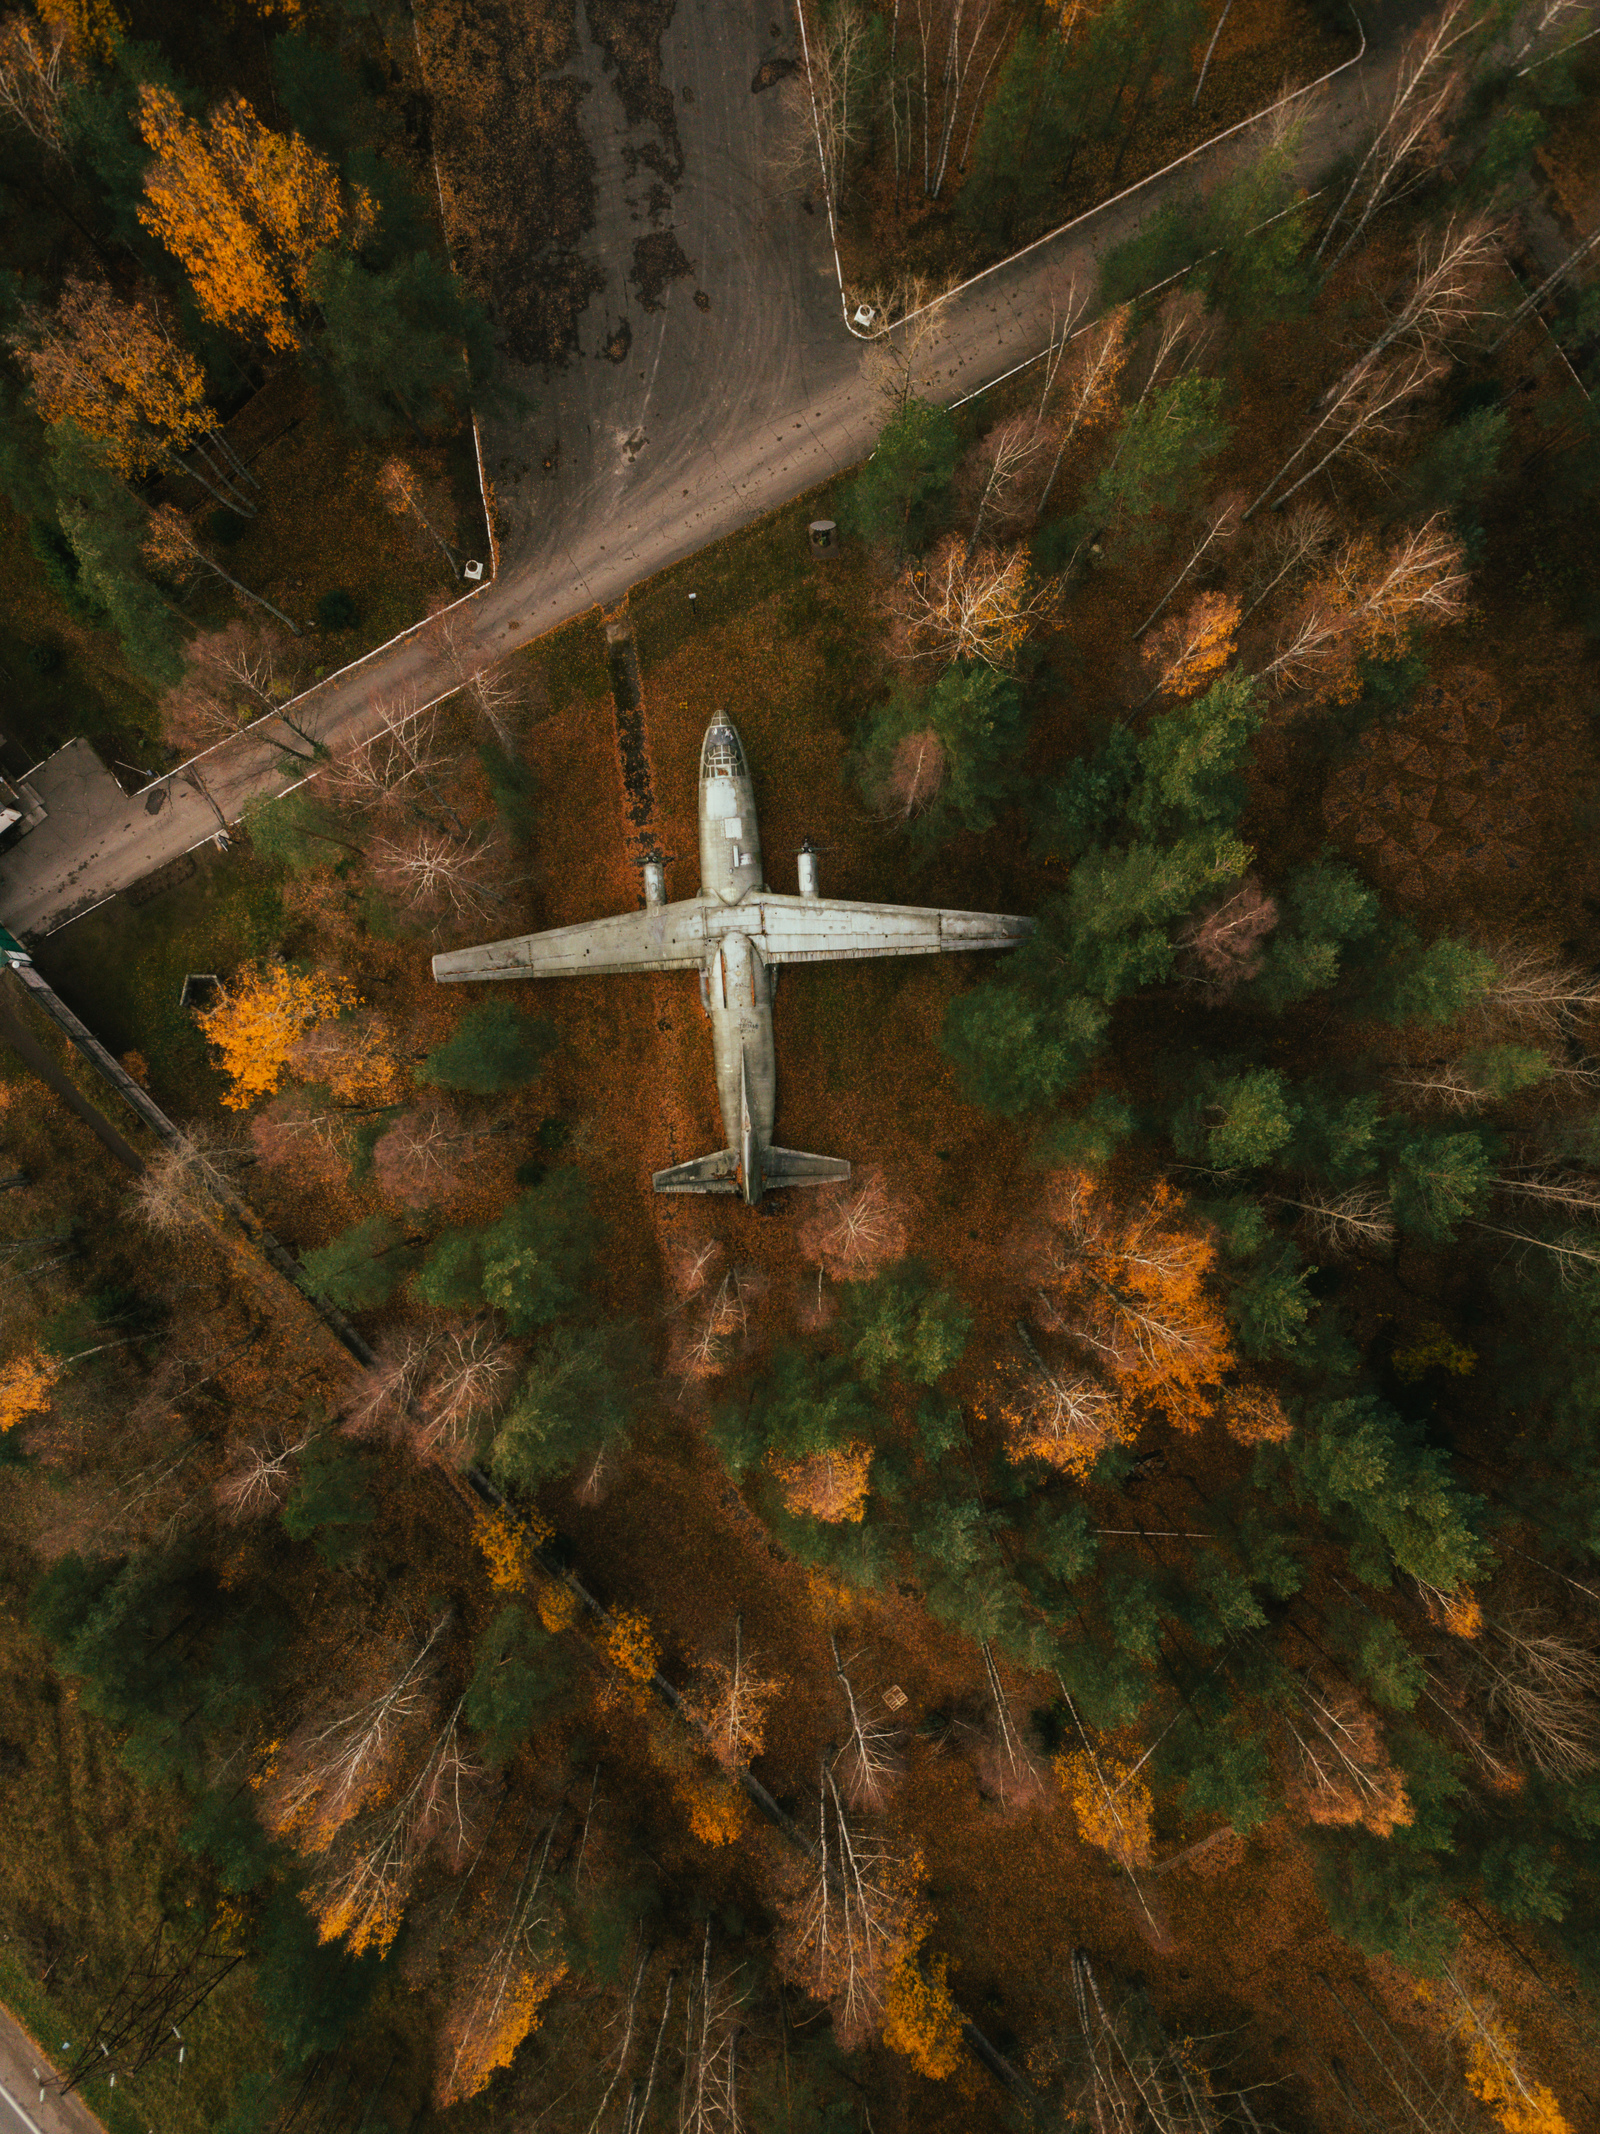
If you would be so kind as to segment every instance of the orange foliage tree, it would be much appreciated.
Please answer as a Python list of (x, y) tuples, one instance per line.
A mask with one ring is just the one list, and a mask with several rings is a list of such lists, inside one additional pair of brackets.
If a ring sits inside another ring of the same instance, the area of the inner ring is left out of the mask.
[(633, 1681), (646, 1682), (655, 1674), (661, 1651), (646, 1618), (637, 1612), (618, 1612), (604, 1638), (604, 1649), (618, 1671)]
[(686, 1710), (703, 1732), (711, 1753), (727, 1771), (743, 1769), (762, 1750), (767, 1710), (787, 1685), (783, 1677), (765, 1677), (742, 1653), (742, 1625), (736, 1623), (732, 1666), (717, 1658), (702, 1662), (696, 1687), (685, 1700)]
[(65, 1366), (62, 1360), (49, 1355), (41, 1348), (32, 1347), (0, 1367), (0, 1433), (8, 1432), (29, 1415), (47, 1412), (50, 1406), (53, 1389)]
[(357, 997), (349, 981), (322, 973), (301, 973), (282, 965), (268, 971), (249, 966), (231, 993), (197, 1019), (231, 1083), (222, 1100), (230, 1109), (245, 1110), (257, 1099), (275, 1092), (289, 1068), (292, 1054), (310, 1029), (354, 1005)]
[(873, 1454), (871, 1446), (854, 1441), (844, 1446), (788, 1460), (769, 1454), (768, 1465), (780, 1485), (786, 1506), (793, 1513), (831, 1523), (858, 1523), (864, 1518)]
[(262, 337), (273, 351), (290, 351), (298, 342), (313, 260), (319, 252), (359, 243), (374, 219), (372, 198), (359, 187), (346, 208), (334, 168), (297, 135), (283, 135), (264, 125), (243, 96), (218, 106), (203, 124), (189, 118), (171, 91), (150, 82), (140, 87), (140, 127), (153, 158), (145, 177), (146, 203), (139, 209), (140, 221), (182, 262), (203, 317), (215, 324)]
[(1217, 1384), (1234, 1363), (1230, 1339), (1219, 1305), (1205, 1286), (1216, 1256), (1211, 1236), (1183, 1220), (1183, 1202), (1166, 1181), (1159, 1181), (1137, 1207), (1124, 1214), (1112, 1205), (1102, 1180), (1073, 1170), (1053, 1179), (1046, 1199), (1050, 1228), (1039, 1244), (1037, 1294), (1048, 1324), (1065, 1331), (1086, 1350), (1124, 1401), (1153, 1401), (1180, 1428), (1195, 1430), (1211, 1411)]
[(1242, 604), (1236, 595), (1203, 592), (1184, 612), (1174, 614), (1146, 637), (1142, 655), (1157, 677), (1150, 694), (1163, 694), (1180, 699), (1189, 697), (1208, 684), (1233, 655)]
[(1374, 654), (1394, 656), (1415, 626), (1457, 620), (1465, 612), (1466, 576), (1463, 551), (1443, 514), (1437, 514), (1420, 527), (1409, 530), (1385, 551), (1367, 534), (1349, 541), (1313, 588), (1283, 634), (1273, 659), (1260, 670), (1262, 680), (1275, 680), (1280, 687), (1305, 689), (1318, 701), (1348, 702), (1361, 690), (1359, 659)]
[(702, 1843), (716, 1848), (734, 1842), (746, 1828), (743, 1796), (718, 1766), (707, 1766), (702, 1742), (669, 1715), (653, 1715), (649, 1731), (649, 1753), (652, 1761), (669, 1776), (675, 1796), (686, 1815), (693, 1835)]
[(35, 0), (36, 11), (46, 31), (61, 40), (76, 61), (95, 60), (109, 63), (127, 28), (110, 0)]
[(509, 2065), (522, 2041), (537, 2027), (549, 1998), (566, 1974), (567, 1965), (557, 1952), (552, 1917), (541, 1898), (543, 1878), (556, 1823), (553, 1819), (541, 1841), (536, 1837), (504, 1919), (472, 1951), (446, 2015), (438, 2054), (435, 2102), (442, 2109), (478, 2094), (498, 2068)]
[(533, 1568), (532, 1537), (526, 1527), (502, 1506), (493, 1512), (481, 1515), (474, 1522), (474, 1537), (485, 1559), (491, 1587), (498, 1592), (521, 1592), (527, 1585)]
[(1474, 2097), (1487, 2106), (1506, 2134), (1571, 2134), (1570, 2125), (1553, 2090), (1526, 2074), (1518, 2053), (1516, 2031), (1500, 2017), (1491, 2003), (1475, 2001), (1451, 1966), (1445, 1966), (1445, 1979), (1454, 1996), (1453, 2005), (1429, 1985), (1419, 1984), (1416, 1989), (1420, 2000), (1441, 1999), (1448, 2029), (1462, 2049), (1467, 2086)]
[(1357, 1692), (1345, 1686), (1330, 1693), (1310, 1677), (1299, 1682), (1299, 1705), (1283, 1722), (1295, 1752), (1287, 1799), (1311, 1823), (1333, 1826), (1360, 1825), (1382, 1837), (1414, 1819), (1401, 1774), (1389, 1760), (1375, 1713)]
[(54, 314), (26, 305), (23, 329), (10, 340), (28, 372), (36, 406), (47, 424), (70, 421), (100, 446), (106, 464), (123, 476), (136, 476), (165, 461), (172, 461), (191, 441), (216, 427), (216, 417), (206, 402), (204, 376), (198, 361), (179, 344), (157, 306), (119, 301), (107, 284), (69, 274)]
[(1137, 1433), (1137, 1417), (1100, 1378), (1085, 1370), (1053, 1370), (1024, 1328), (1019, 1330), (1019, 1352), (1000, 1359), (991, 1388), (976, 1404), (978, 1414), (998, 1420), (1004, 1432), (1007, 1456), (1013, 1463), (1039, 1458), (1066, 1473), (1081, 1477), (1086, 1475), (1109, 1444), (1130, 1442)]

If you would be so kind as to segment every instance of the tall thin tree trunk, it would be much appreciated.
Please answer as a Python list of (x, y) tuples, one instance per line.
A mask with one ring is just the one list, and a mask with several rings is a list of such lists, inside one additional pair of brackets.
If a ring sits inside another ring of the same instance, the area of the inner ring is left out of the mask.
[(261, 606), (278, 619), (297, 637), (301, 634), (300, 628), (285, 614), (269, 601), (236, 579), (212, 558), (196, 550), (197, 560), (225, 581), (237, 591)]
[(1191, 109), (1197, 107), (1209, 66), (1217, 43), (1229, 17), (1234, 0), (1225, 0), (1225, 4), (1206, 49), (1195, 91), (1191, 100)]

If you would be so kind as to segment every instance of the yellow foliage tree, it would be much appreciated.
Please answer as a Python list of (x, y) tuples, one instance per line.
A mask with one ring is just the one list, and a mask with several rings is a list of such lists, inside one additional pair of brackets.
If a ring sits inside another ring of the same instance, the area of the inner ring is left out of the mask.
[(475, 1523), (475, 1538), (487, 1564), (491, 1588), (498, 1592), (520, 1592), (526, 1588), (532, 1568), (531, 1537), (521, 1523), (502, 1507), (491, 1513), (480, 1516)]
[(659, 1646), (645, 1617), (636, 1612), (622, 1612), (616, 1616), (603, 1642), (607, 1654), (620, 1673), (637, 1682), (647, 1682), (656, 1671), (659, 1658)]
[[(1446, 1967), (1446, 1977), (1456, 1997), (1456, 2006), (1445, 2011), (1450, 2030), (1462, 2047), (1467, 2085), (1473, 2095), (1488, 2107), (1506, 2134), (1571, 2134), (1571, 2128), (1554, 2093), (1545, 2085), (1527, 2078), (1520, 2065), (1515, 2031), (1500, 2019), (1490, 2005), (1477, 2006), (1453, 1971)], [(1436, 1989), (1419, 1984), (1418, 1998), (1433, 2001)]]
[(0, 1368), (0, 1433), (8, 1432), (29, 1415), (47, 1412), (53, 1389), (65, 1366), (62, 1360), (48, 1355), (41, 1348), (33, 1347)]
[(10, 341), (28, 371), (35, 403), (47, 424), (69, 421), (101, 447), (106, 463), (119, 474), (133, 477), (170, 458), (198, 436), (216, 427), (216, 417), (206, 402), (204, 377), (198, 362), (174, 338), (157, 309), (144, 303), (121, 303), (106, 284), (71, 275), (54, 314), (30, 306), (24, 311), (25, 327)]
[(273, 350), (286, 351), (297, 345), (313, 259), (320, 252), (358, 243), (373, 224), (371, 195), (357, 188), (347, 210), (334, 168), (297, 135), (283, 135), (265, 126), (242, 96), (217, 107), (203, 125), (187, 117), (171, 91), (148, 82), (140, 88), (140, 130), (154, 158), (146, 174), (141, 221), (182, 262), (204, 318), (244, 334), (260, 334)]
[(290, 1063), (290, 1055), (312, 1026), (356, 1004), (357, 996), (349, 981), (322, 973), (299, 973), (283, 966), (264, 972), (254, 966), (246, 970), (229, 996), (196, 1018), (231, 1082), (222, 1099), (226, 1106), (240, 1111), (277, 1090)]
[(910, 2060), (920, 2073), (931, 2080), (945, 2080), (959, 2064), (962, 2038), (961, 2018), (947, 1986), (947, 1960), (940, 1956), (919, 1964), (916, 1941), (906, 1945), (885, 1994), (883, 2042)]
[(485, 2005), (470, 2003), (469, 2008), (478, 2019), (463, 2040), (449, 2072), (439, 2083), (436, 2100), (442, 2108), (478, 2095), (498, 2069), (509, 2066), (522, 2042), (539, 2026), (547, 2001), (566, 1975), (567, 1965), (561, 1960), (546, 1964), (522, 1964), (500, 1985), (491, 1979)]
[(1107, 1853), (1126, 1871), (1148, 1865), (1153, 1853), (1153, 1802), (1148, 1786), (1134, 1775), (1136, 1768), (1111, 1757), (1096, 1757), (1088, 1748), (1058, 1754), (1052, 1766), (1084, 1840)]
[(553, 1634), (569, 1628), (577, 1618), (580, 1605), (577, 1597), (566, 1584), (551, 1582), (539, 1588), (535, 1604), (540, 1623), (546, 1631)]
[(126, 26), (109, 0), (35, 0), (36, 13), (47, 32), (60, 40), (75, 62), (90, 60), (109, 62), (126, 31)]
[(1291, 1425), (1276, 1395), (1264, 1388), (1247, 1386), (1230, 1390), (1224, 1397), (1221, 1412), (1225, 1431), (1238, 1443), (1248, 1445), (1286, 1442), (1292, 1434)]

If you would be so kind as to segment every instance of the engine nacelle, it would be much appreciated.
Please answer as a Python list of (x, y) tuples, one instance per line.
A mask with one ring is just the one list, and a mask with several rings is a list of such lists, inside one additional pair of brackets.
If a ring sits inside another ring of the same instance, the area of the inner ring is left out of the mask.
[(646, 907), (652, 910), (663, 908), (667, 900), (666, 888), (665, 865), (660, 859), (650, 859), (643, 864), (643, 876)]
[(819, 879), (817, 855), (815, 846), (808, 840), (798, 854), (798, 886), (800, 896), (814, 898), (819, 895)]

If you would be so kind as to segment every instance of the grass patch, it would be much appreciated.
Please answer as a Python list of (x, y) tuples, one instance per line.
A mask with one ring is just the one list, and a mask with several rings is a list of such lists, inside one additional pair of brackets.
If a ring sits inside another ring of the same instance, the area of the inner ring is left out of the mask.
[(138, 1051), (148, 1064), (153, 1094), (179, 1116), (215, 1116), (221, 1084), (195, 1017), (179, 1004), (183, 980), (188, 972), (229, 972), (274, 950), (286, 929), (278, 875), (240, 847), (224, 856), (208, 846), (192, 855), (193, 873), (143, 902), (121, 895), (41, 943), (34, 959), (47, 979), (115, 1055)]

